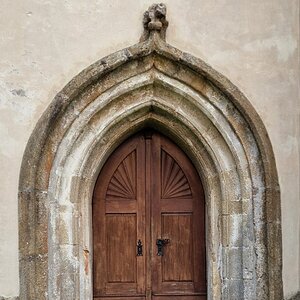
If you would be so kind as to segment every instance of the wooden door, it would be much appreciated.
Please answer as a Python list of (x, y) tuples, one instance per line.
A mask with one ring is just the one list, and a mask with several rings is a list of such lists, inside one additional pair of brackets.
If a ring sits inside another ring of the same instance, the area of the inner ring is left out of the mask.
[(129, 299), (134, 300), (146, 299), (161, 300), (175, 299), (202, 300), (206, 299), (205, 237), (205, 220), (204, 195), (200, 179), (195, 169), (188, 158), (173, 142), (156, 132), (145, 131), (127, 140), (113, 153), (104, 166), (96, 182), (93, 201), (94, 289), (94, 299), (111, 300)]

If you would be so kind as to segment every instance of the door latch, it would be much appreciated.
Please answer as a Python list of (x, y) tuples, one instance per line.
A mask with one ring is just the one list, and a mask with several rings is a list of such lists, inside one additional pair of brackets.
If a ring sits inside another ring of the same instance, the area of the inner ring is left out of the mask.
[(141, 241), (139, 238), (137, 245), (137, 256), (143, 256), (143, 246)]
[(159, 256), (163, 256), (164, 254), (163, 247), (171, 241), (168, 239), (157, 239), (156, 243), (157, 247), (157, 255)]

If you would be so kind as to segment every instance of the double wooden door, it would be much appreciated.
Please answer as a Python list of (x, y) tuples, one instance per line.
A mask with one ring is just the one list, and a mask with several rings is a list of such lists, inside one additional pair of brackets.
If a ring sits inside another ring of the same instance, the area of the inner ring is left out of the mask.
[(165, 300), (169, 299), (188, 300), (206, 300), (205, 236), (205, 220), (204, 195), (199, 177), (189, 159), (173, 142), (156, 132), (145, 131), (125, 141), (110, 157), (102, 169), (95, 186), (93, 201), (93, 269), (94, 299), (111, 300)]

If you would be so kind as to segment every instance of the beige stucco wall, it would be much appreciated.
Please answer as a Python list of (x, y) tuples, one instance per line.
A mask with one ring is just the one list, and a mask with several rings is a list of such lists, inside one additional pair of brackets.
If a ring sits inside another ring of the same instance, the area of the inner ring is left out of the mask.
[[(0, 296), (18, 296), (18, 232), (17, 191), (19, 170), (25, 145), (38, 119), (57, 92), (73, 77), (84, 68), (96, 60), (117, 50), (137, 42), (142, 31), (141, 21), (143, 12), (153, 1), (128, 1), (81, 0), (1, 0), (0, 5), (0, 142)], [(284, 284), (284, 291), (286, 296), (299, 290), (300, 277), (299, 270), (299, 218), (300, 214), (299, 183), (300, 179), (299, 170), (299, 53), (297, 49), (299, 32), (299, 0), (293, 0), (214, 0), (192, 0), (186, 1), (170, 0), (165, 2), (168, 8), (168, 17), (170, 24), (167, 35), (168, 42), (203, 59), (225, 75), (243, 91), (257, 110), (265, 123), (274, 147), (282, 193), (282, 201)]]

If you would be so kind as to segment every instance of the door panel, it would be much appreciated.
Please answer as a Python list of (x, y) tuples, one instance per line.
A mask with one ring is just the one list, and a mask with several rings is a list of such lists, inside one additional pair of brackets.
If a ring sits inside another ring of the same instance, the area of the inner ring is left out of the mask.
[(93, 200), (93, 227), (94, 249), (94, 298), (104, 299), (109, 296), (114, 296), (117, 300), (119, 296), (124, 296), (128, 299), (139, 299), (133, 296), (141, 296), (145, 294), (145, 256), (136, 256), (137, 244), (139, 239), (143, 242), (145, 239), (145, 219), (144, 215), (145, 207), (145, 178), (139, 175), (145, 173), (145, 147), (143, 138), (139, 137), (135, 137), (122, 145), (113, 153), (103, 168), (96, 183)]
[(193, 252), (192, 221), (192, 213), (188, 214), (162, 214), (162, 236), (167, 238), (171, 241), (165, 246), (164, 255), (162, 258), (162, 282), (179, 282), (183, 281), (188, 282), (193, 282)]
[(107, 279), (108, 283), (119, 283), (123, 282), (132, 283), (136, 282), (136, 249), (135, 245), (136, 241), (136, 214), (106, 214), (106, 222), (107, 262)]
[[(129, 139), (116, 149), (104, 166), (96, 182), (93, 200), (94, 276), (94, 299), (109, 300), (129, 299), (133, 300), (150, 299), (160, 300), (175, 299), (202, 300), (206, 299), (205, 254), (205, 232), (204, 195), (199, 177), (195, 169), (185, 154), (170, 140), (155, 132), (146, 131)], [(169, 240), (163, 247), (162, 255), (158, 255), (157, 239)], [(140, 239), (142, 243), (142, 255), (137, 256), (137, 244)]]
[[(175, 145), (171, 141), (160, 135), (154, 133), (152, 140), (152, 167), (153, 171), (152, 182), (152, 221), (153, 235), (152, 245), (155, 245), (157, 239), (166, 239), (170, 242), (164, 246), (164, 252), (163, 256), (156, 255), (152, 257), (153, 271), (153, 295), (161, 297), (165, 299), (174, 299), (175, 295), (179, 299), (186, 299), (187, 295), (200, 297), (199, 293), (206, 293), (206, 287), (205, 269), (204, 208), (204, 200), (202, 186), (198, 175), (190, 161), (184, 153)], [(157, 249), (153, 248), (153, 253), (157, 253)]]

